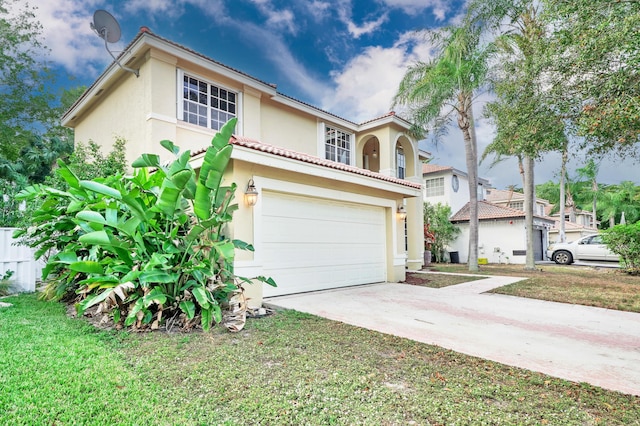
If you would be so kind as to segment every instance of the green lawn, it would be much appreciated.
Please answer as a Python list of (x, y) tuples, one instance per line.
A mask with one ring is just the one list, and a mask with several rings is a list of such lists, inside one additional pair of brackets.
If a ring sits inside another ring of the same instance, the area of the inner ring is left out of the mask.
[(640, 398), (577, 384), (434, 347), (287, 310), (261, 319), (250, 319), (245, 330), (234, 335), (219, 328), (210, 333), (175, 334), (98, 331), (81, 320), (67, 318), (62, 304), (38, 301), (33, 294), (4, 299), (16, 305), (0, 310), (0, 424), (23, 425), (133, 425), (198, 425), (211, 424), (244, 425), (342, 424), (401, 425), (549, 424), (554, 425), (640, 425)]
[[(504, 275), (525, 277), (529, 279), (495, 289), (490, 292), (537, 299), (599, 307), (640, 313), (640, 276), (633, 276), (613, 268), (557, 265), (550, 264), (538, 265), (535, 271), (524, 271), (524, 265), (502, 265), (492, 264), (480, 266), (479, 275)], [(445, 272), (461, 272), (468, 273), (468, 265), (458, 264), (438, 264), (432, 269)]]

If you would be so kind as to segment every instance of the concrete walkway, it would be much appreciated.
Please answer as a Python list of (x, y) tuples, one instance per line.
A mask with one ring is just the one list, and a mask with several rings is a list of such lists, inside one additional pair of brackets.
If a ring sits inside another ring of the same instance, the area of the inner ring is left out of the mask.
[(486, 279), (437, 289), (394, 283), (377, 284), (302, 294), (268, 298), (264, 302), (273, 307), (293, 309), (349, 324), (403, 337), (510, 365), (524, 368), (577, 382), (585, 382), (608, 389), (640, 396), (640, 314), (493, 294), (482, 294), (486, 291), (518, 281), (523, 278), (493, 276)]

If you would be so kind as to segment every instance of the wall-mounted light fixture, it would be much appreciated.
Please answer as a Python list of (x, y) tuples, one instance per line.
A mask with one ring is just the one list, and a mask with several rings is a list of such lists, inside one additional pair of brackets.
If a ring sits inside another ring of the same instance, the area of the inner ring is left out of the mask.
[(397, 218), (400, 220), (405, 220), (407, 216), (407, 213), (404, 207), (405, 206), (400, 205), (397, 210)]
[(258, 197), (258, 192), (255, 186), (253, 179), (250, 179), (244, 194), (245, 202), (249, 207), (253, 206), (257, 203)]
[(376, 149), (374, 147), (372, 154), (372, 156), (374, 159), (378, 157), (378, 154)]

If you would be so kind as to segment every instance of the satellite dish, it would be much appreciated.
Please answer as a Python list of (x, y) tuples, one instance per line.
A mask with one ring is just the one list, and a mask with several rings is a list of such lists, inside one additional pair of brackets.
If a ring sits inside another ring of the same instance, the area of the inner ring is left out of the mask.
[(105, 48), (109, 53), (118, 66), (126, 71), (134, 73), (139, 78), (139, 70), (135, 70), (122, 65), (113, 53), (109, 49), (107, 43), (115, 43), (119, 41), (121, 37), (121, 29), (116, 19), (108, 12), (104, 10), (97, 10), (93, 16), (93, 22), (90, 23), (90, 26), (98, 36), (104, 40)]
[(93, 22), (90, 24), (92, 29), (98, 34), (98, 36), (110, 43), (115, 43), (120, 40), (121, 34), (120, 26), (115, 18), (108, 12), (104, 10), (97, 10), (93, 16)]

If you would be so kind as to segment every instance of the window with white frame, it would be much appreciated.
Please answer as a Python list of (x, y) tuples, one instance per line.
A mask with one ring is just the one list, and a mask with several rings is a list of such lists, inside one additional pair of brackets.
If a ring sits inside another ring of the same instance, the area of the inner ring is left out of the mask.
[(510, 202), (509, 205), (510, 208), (519, 210), (524, 211), (524, 202), (522, 201), (512, 201), (514, 202)]
[(404, 152), (402, 147), (398, 145), (396, 149), (396, 177), (401, 178), (399, 179), (404, 179), (406, 174), (406, 160)]
[(351, 144), (351, 136), (350, 134), (333, 127), (325, 126), (325, 158), (334, 161), (346, 164), (350, 164)]
[(439, 177), (437, 178), (425, 179), (425, 196), (427, 197), (444, 196), (444, 177)]
[(184, 121), (215, 130), (219, 130), (223, 124), (232, 118), (237, 116), (238, 94), (225, 88), (217, 86), (190, 75), (184, 74), (182, 80), (182, 91), (181, 116)]

